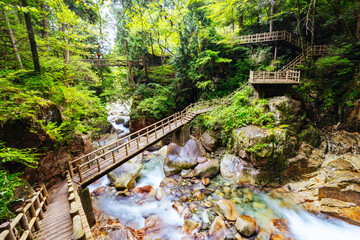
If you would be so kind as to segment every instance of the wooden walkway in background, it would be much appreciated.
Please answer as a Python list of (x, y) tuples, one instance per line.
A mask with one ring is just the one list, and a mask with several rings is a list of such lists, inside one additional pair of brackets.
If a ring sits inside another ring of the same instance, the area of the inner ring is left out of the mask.
[(49, 191), (50, 199), (50, 203), (48, 206), (48, 210), (44, 214), (44, 218), (40, 222), (40, 231), (36, 232), (35, 239), (44, 240), (71, 240), (73, 232), (72, 221), (69, 214), (70, 210), (68, 198), (68, 190), (66, 181), (60, 183), (55, 187)]

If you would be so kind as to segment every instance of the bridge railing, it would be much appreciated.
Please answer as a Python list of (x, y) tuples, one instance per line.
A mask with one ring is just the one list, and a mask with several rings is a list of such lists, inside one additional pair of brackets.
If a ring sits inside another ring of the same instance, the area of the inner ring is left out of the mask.
[[(114, 59), (81, 59), (82, 62), (87, 62), (92, 64), (92, 66), (98, 66), (96, 67), (103, 66), (127, 66), (128, 64), (126, 60)], [(133, 65), (141, 65), (142, 63), (142, 61), (140, 60), (136, 61), (130, 61), (130, 64)]]
[(70, 209), (70, 216), (72, 220), (73, 227), (73, 232), (72, 239), (75, 240), (88, 240), (84, 229), (83, 222), (84, 222), (88, 225), (87, 221), (86, 216), (80, 214), (80, 211), (83, 211), (81, 202), (78, 197), (69, 174), (67, 176), (68, 194), (68, 198)]
[(69, 162), (69, 171), (71, 178), (78, 174), (80, 182), (82, 183), (88, 178), (84, 176), (95, 168), (97, 168), (97, 172), (104, 170), (102, 164), (111, 161), (116, 164), (118, 157), (125, 157), (138, 150), (142, 147), (140, 143), (150, 144), (150, 142), (154, 141), (165, 135), (171, 131), (174, 130), (180, 125), (191, 119), (195, 115), (209, 108), (214, 103), (209, 101), (205, 101), (195, 104), (191, 104), (182, 111), (176, 113), (127, 136), (120, 139), (113, 143), (104, 146), (90, 153)]
[(33, 230), (37, 231), (40, 230), (40, 225), (38, 221), (44, 218), (44, 213), (47, 209), (47, 205), (49, 204), (49, 197), (45, 186), (43, 185), (37, 190), (30, 199), (26, 200), (26, 206), (15, 211), (19, 213), (11, 222), (6, 222), (0, 225), (0, 240), (14, 240), (19, 239), (23, 240), (28, 239), (34, 239), (33, 234)]
[(250, 71), (250, 83), (282, 83), (299, 82), (300, 80), (300, 71), (295, 71), (289, 70), (287, 71), (279, 71), (275, 72), (263, 71)]

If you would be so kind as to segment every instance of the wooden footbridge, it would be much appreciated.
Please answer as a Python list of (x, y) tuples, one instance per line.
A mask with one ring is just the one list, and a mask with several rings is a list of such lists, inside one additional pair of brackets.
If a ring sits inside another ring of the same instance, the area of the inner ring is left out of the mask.
[(294, 59), (285, 66), (279, 71), (274, 72), (266, 71), (250, 71), (250, 75), (249, 82), (254, 85), (258, 85), (269, 84), (273, 85), (275, 84), (296, 85), (300, 83), (300, 72), (298, 69), (299, 66), (304, 64), (306, 60), (306, 57), (310, 57), (312, 53), (314, 57), (315, 56), (321, 56), (327, 53), (327, 45), (314, 45), (312, 50), (311, 44), (297, 36), (286, 31), (274, 31), (272, 32), (260, 33), (236, 37), (235, 40), (240, 44), (244, 45), (264, 43), (284, 42), (296, 49), (301, 50), (303, 46), (306, 54), (301, 53)]
[[(192, 120), (197, 115), (210, 110), (215, 105), (215, 99), (214, 101), (201, 101), (195, 104), (191, 104), (187, 108), (151, 125), (120, 139), (115, 142), (102, 147), (94, 151), (79, 158), (69, 161), (69, 170), (73, 183), (78, 186), (85, 187), (121, 165), (143, 151), (169, 134), (177, 130)], [(224, 100), (216, 100), (217, 101), (227, 101), (223, 99)]]
[(141, 60), (135, 61), (131, 61), (116, 59), (83, 59), (80, 61), (90, 63), (92, 67), (110, 67), (115, 66), (119, 67), (123, 66), (124, 67), (128, 67), (129, 65), (129, 64), (134, 67), (139, 66), (143, 66), (143, 62)]

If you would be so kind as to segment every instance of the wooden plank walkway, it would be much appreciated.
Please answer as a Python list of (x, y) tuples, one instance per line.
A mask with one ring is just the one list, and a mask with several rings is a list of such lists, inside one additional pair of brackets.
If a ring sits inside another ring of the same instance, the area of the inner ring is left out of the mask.
[(36, 232), (35, 239), (42, 240), (71, 240), (73, 231), (72, 225), (72, 221), (69, 214), (70, 210), (68, 199), (68, 190), (66, 181), (59, 183), (53, 188), (49, 191), (50, 199), (50, 203), (48, 206), (48, 210), (44, 214), (44, 218), (40, 222), (40, 231)]
[(214, 103), (207, 102), (203, 102), (195, 105), (191, 105), (181, 112), (176, 113), (156, 123), (151, 125), (113, 143), (96, 150), (82, 157), (69, 162), (69, 171), (74, 185), (80, 186), (87, 186), (132, 158), (143, 151), (167, 135), (173, 132), (192, 120), (196, 115), (211, 110)]

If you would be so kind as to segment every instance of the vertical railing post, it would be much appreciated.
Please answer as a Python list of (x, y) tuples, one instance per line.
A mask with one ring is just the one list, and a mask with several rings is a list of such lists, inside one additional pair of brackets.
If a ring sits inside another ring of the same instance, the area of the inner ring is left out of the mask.
[(11, 226), (10, 222), (6, 222), (0, 225), (0, 229), (1, 231), (6, 230), (8, 230), (9, 231), (7, 236), (6, 239), (7, 240), (16, 240), (15, 234), (14, 233), (12, 229), (11, 230)]
[(79, 176), (80, 181), (82, 184), (83, 180), (81, 170), (80, 165), (78, 165), (77, 168)]
[(125, 147), (126, 157), (128, 154), (128, 142), (125, 143)]
[(33, 239), (31, 228), (30, 228), (28, 220), (23, 208), (20, 208), (16, 210), (16, 212), (24, 214), (23, 215), (20, 221), (20, 223), (21, 227), (25, 230), (28, 230), (29, 232), (28, 238), (26, 239)]
[(71, 160), (68, 161), (69, 169), (69, 173), (71, 178), (72, 178), (74, 173), (73, 174), (73, 170)]
[(101, 171), (100, 166), (99, 158), (96, 159), (98, 171), (99, 173)]
[(162, 126), (163, 135), (165, 135), (164, 121), (164, 120), (161, 122)]
[(112, 156), (114, 164), (116, 162), (115, 153), (116, 152), (112, 151)]
[(30, 216), (31, 218), (35, 218), (35, 220), (34, 227), (36, 231), (40, 230), (40, 226), (38, 218), (36, 215), (36, 212), (33, 204), (32, 199), (28, 199), (27, 201), (26, 199), (26, 203), (30, 203), (30, 207), (29, 210)]

